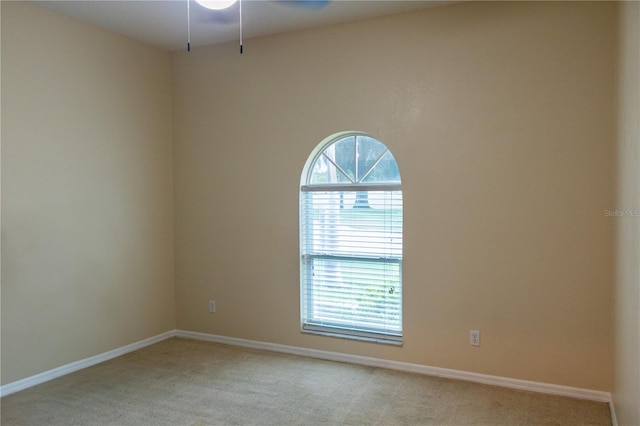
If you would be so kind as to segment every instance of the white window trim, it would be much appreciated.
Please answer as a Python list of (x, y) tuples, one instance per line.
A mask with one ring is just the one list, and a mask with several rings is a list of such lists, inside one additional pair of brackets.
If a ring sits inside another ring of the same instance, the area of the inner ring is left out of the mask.
[[(382, 183), (325, 184), (313, 185), (308, 183), (312, 172), (311, 168), (331, 144), (347, 137), (356, 136), (371, 136), (363, 132), (341, 132), (326, 139), (317, 146), (308, 158), (301, 176), (299, 210), (300, 208), (300, 275), (301, 331), (305, 333), (352, 339), (396, 345), (402, 345), (402, 296), (399, 303), (400, 313), (400, 331), (396, 333), (392, 332), (380, 332), (373, 328), (368, 332), (365, 326), (354, 330), (337, 324), (324, 324), (308, 321), (305, 317), (305, 275), (309, 273), (308, 267), (304, 266), (305, 261), (315, 258), (325, 257), (338, 259), (341, 255), (329, 254), (309, 254), (304, 252), (303, 248), (305, 244), (302, 227), (303, 223), (303, 193), (308, 192), (321, 192), (396, 191), (402, 192), (402, 184), (396, 182)], [(383, 264), (398, 264), (399, 272), (399, 287), (402, 288), (402, 252), (399, 257), (379, 256), (368, 257), (364, 256), (345, 256), (343, 260), (358, 261), (371, 261)], [(361, 179), (365, 178), (367, 174), (375, 168), (382, 157), (382, 155), (373, 165), (369, 166), (366, 173)], [(338, 165), (331, 161), (340, 170)]]

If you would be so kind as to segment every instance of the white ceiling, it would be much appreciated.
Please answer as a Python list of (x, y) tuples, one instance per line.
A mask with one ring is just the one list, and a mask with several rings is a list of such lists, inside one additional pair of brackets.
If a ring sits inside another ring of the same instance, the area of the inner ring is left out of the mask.
[[(41, 0), (33, 2), (109, 30), (138, 40), (165, 50), (187, 49), (187, 0), (75, 0), (71, 1)], [(411, 0), (338, 0), (327, 1), (287, 0), (242, 0), (242, 6), (244, 39), (278, 33), (325, 26), (442, 5), (453, 2), (447, 1)], [(228, 9), (221, 11), (209, 10), (190, 0), (191, 47), (231, 41), (239, 39), (239, 8), (238, 3)]]

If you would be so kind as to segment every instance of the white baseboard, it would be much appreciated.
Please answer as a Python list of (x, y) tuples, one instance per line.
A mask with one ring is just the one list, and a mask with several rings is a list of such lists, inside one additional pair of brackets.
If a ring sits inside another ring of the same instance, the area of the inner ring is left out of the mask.
[(610, 408), (613, 426), (617, 426), (617, 421), (611, 393), (586, 389), (509, 378), (430, 366), (320, 350), (285, 345), (182, 330), (172, 330), (95, 356), (81, 360), (14, 382), (0, 386), (0, 396), (5, 396), (114, 358), (159, 342), (172, 337), (179, 337), (270, 351), (327, 360), (389, 369), (446, 378), (486, 384), (510, 388), (563, 396), (608, 403)]
[(617, 418), (616, 414), (615, 407), (612, 395), (609, 401), (609, 405), (611, 417), (612, 426), (618, 426)]
[(570, 397), (601, 402), (607, 402), (611, 404), (611, 394), (607, 392), (523, 380), (456, 370), (368, 357), (270, 343), (181, 330), (176, 330), (176, 337), (188, 338), (264, 350), (348, 363), (396, 370), (446, 378), (486, 384), (509, 388)]
[(8, 395), (43, 383), (62, 376), (97, 364), (137, 350), (175, 336), (176, 330), (171, 330), (164, 333), (112, 350), (87, 358), (58, 367), (2, 386), (0, 386), (0, 397)]

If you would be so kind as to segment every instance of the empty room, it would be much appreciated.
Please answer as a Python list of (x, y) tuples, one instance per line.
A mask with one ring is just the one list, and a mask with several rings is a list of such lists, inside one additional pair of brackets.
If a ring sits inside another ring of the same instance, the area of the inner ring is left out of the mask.
[(0, 389), (2, 425), (305, 424), (454, 425), (575, 424), (640, 426), (640, 2), (325, 1), (237, 1), (214, 10), (207, 1), (1, 1), (1, 272)]

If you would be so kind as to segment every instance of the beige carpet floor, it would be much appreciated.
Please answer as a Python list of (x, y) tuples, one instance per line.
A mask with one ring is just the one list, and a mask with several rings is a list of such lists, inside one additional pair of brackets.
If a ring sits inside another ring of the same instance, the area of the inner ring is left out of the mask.
[(1, 402), (1, 426), (23, 425), (366, 425), (611, 425), (608, 404), (509, 389), (370, 367), (366, 367), (185, 339), (174, 338), (3, 398)]

